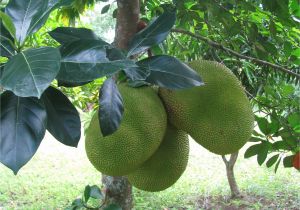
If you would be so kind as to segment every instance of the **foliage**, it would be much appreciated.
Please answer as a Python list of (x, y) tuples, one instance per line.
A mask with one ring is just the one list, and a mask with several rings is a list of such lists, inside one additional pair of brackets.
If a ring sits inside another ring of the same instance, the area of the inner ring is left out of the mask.
[[(83, 11), (86, 3), (91, 5), (94, 1), (86, 1), (82, 2), (66, 0), (44, 0), (39, 2), (10, 0), (1, 15), (1, 55), (9, 60), (1, 66), (1, 88), (5, 90), (1, 97), (1, 131), (4, 127), (6, 131), (1, 132), (1, 151), (0, 161), (17, 173), (20, 168), (29, 161), (36, 151), (45, 134), (46, 129), (61, 142), (67, 145), (76, 146), (80, 138), (80, 120), (78, 112), (66, 96), (57, 89), (50, 86), (55, 80), (59, 86), (72, 87), (81, 86), (103, 77), (108, 77), (109, 85), (104, 85), (100, 90), (99, 99), (101, 103), (100, 113), (105, 114), (109, 113), (110, 118), (99, 118), (103, 136), (112, 134), (119, 127), (122, 117), (122, 98), (116, 85), (119, 74), (123, 80), (130, 80), (132, 85), (136, 82), (146, 84), (153, 84), (172, 89), (180, 89), (202, 85), (201, 79), (193, 70), (176, 59), (169, 56), (158, 56), (136, 62), (129, 58), (155, 45), (159, 44), (166, 38), (175, 22), (176, 16), (176, 9), (171, 5), (156, 19), (143, 30), (138, 33), (132, 38), (131, 43), (127, 51), (122, 50), (102, 40), (91, 29), (70, 27), (59, 27), (51, 31), (49, 35), (60, 44), (58, 48), (56, 43), (43, 47), (30, 45), (27, 40), (35, 41), (31, 38), (45, 23), (53, 10), (77, 7), (79, 13)], [(171, 59), (175, 60), (177, 65), (183, 66), (173, 74), (173, 65), (165, 66), (164, 71), (157, 71), (157, 65), (166, 63)], [(182, 78), (186, 78), (187, 83), (179, 83)], [(13, 136), (6, 133), (14, 128)], [(21, 147), (20, 142), (23, 137), (26, 138)], [(163, 75), (177, 75), (167, 78)], [(112, 110), (110, 104), (116, 104)]]
[[(280, 161), (284, 160), (284, 166), (291, 166), (291, 160), (295, 153), (300, 150), (299, 132), (295, 126), (300, 124), (298, 120), (299, 112), (299, 69), (300, 59), (299, 51), (300, 35), (299, 27), (300, 10), (299, 1), (294, 0), (274, 1), (261, 0), (257, 1), (210, 0), (198, 1), (187, 1), (177, 0), (177, 20), (174, 26), (206, 39), (198, 39), (187, 33), (181, 33), (174, 31), (165, 42), (152, 48), (155, 54), (167, 53), (187, 61), (198, 59), (214, 60), (223, 63), (233, 71), (243, 84), (256, 112), (256, 123), (262, 133), (254, 133), (252, 139), (260, 143), (249, 148), (249, 152), (245, 153), (246, 157), (259, 154), (257, 158), (260, 165), (264, 162), (269, 154), (271, 158), (267, 162), (267, 166), (270, 167), (275, 164), (276, 171)], [(242, 59), (224, 50), (225, 46), (240, 55), (283, 66), (298, 74), (298, 78), (293, 75), (283, 74), (275, 68), (255, 63), (250, 59)], [(148, 19), (156, 14), (160, 14), (163, 7), (158, 0), (144, 1), (142, 5), (143, 18)]]
[[(290, 84), (297, 84), (299, 80), (297, 74), (291, 75), (275, 71), (266, 65), (254, 65), (250, 59), (240, 59), (227, 55), (223, 48), (213, 48), (206, 43), (200, 42), (185, 34), (172, 33), (172, 37), (167, 37), (174, 23), (178, 27), (210, 39), (241, 54), (286, 67), (292, 72), (299, 73), (300, 56), (299, 51), (300, 32), (297, 26), (300, 17), (299, 2), (295, 0), (277, 0), (271, 3), (266, 0), (254, 1), (214, 0), (194, 1), (188, 0), (160, 1), (154, 0), (141, 2), (141, 11), (144, 19), (149, 20), (156, 16), (160, 16), (149, 23), (147, 28), (137, 33), (130, 43), (128, 51), (121, 51), (110, 44), (95, 36), (87, 38), (87, 32), (93, 34), (89, 29), (65, 27), (52, 30), (52, 36), (60, 45), (44, 33), (37, 33), (45, 24), (52, 12), (65, 20), (69, 19), (69, 25), (75, 25), (75, 19), (81, 13), (95, 4), (95, 0), (78, 1), (64, 0), (45, 0), (37, 2), (10, 0), (0, 15), (1, 19), (1, 84), (1, 91), (12, 91), (16, 97), (10, 97), (11, 93), (1, 94), (1, 101), (23, 101), (30, 97), (37, 97), (38, 102), (42, 107), (45, 99), (42, 94), (49, 89), (50, 84), (56, 84), (60, 86), (80, 86), (96, 79), (95, 83), (87, 84), (88, 89), (92, 87), (93, 91), (86, 90), (87, 95), (79, 99), (88, 98), (91, 102), (77, 100), (73, 95), (73, 102), (83, 109), (91, 110), (90, 104), (96, 100), (97, 91), (95, 87), (104, 81), (101, 77), (123, 78), (127, 78), (132, 86), (138, 86), (148, 84), (156, 84), (173, 89), (177, 87), (180, 78), (187, 76), (190, 83), (185, 83), (178, 88), (202, 85), (201, 79), (193, 74), (191, 69), (185, 68), (189, 73), (183, 76), (182, 72), (171, 79), (160, 81), (162, 74), (172, 75), (173, 65), (168, 65), (164, 72), (156, 71), (153, 60), (157, 61), (161, 64), (168, 62), (169, 56), (161, 56), (150, 58), (143, 58), (137, 62), (130, 60), (130, 56), (144, 51), (151, 47), (156, 54), (170, 54), (184, 60), (190, 60), (198, 58), (211, 59), (226, 63), (240, 79), (248, 92), (256, 97), (265, 94), (265, 88), (271, 78), (276, 82), (283, 80)], [(1, 124), (15, 124), (8, 118), (3, 116), (11, 107), (8, 102), (6, 106), (1, 106)], [(20, 107), (14, 107), (11, 116), (15, 115), (20, 116), (20, 122), (26, 121), (25, 113), (21, 111)], [(78, 32), (76, 40), (60, 39), (74, 30)], [(8, 148), (12, 147), (11, 142), (18, 142), (16, 135), (13, 141), (4, 140), (2, 131), (1, 141), (6, 142)], [(8, 163), (11, 157), (1, 157), (1, 161), (13, 168), (15, 164)], [(109, 2), (102, 10), (102, 14), (107, 13), (114, 4)], [(23, 165), (32, 155), (30, 151), (18, 165)], [(118, 119), (109, 130), (105, 135), (109, 134), (118, 127)], [(75, 139), (60, 139), (61, 142), (75, 142), (79, 140), (77, 134)], [(38, 144), (27, 144), (31, 151), (36, 151)], [(29, 123), (25, 131), (30, 137), (30, 130), (34, 124)], [(55, 91), (64, 90), (75, 95), (76, 91), (60, 88)], [(38, 132), (43, 133), (47, 127), (46, 123)], [(35, 142), (41, 142), (42, 134)], [(276, 112), (283, 113), (287, 111), (277, 110)], [(280, 124), (279, 128), (284, 128), (284, 124)], [(55, 32), (59, 34), (60, 38), (54, 35)], [(116, 9), (111, 15), (115, 17)], [(4, 148), (3, 155), (8, 152)], [(64, 130), (70, 132), (72, 128)], [(77, 88), (81, 91), (86, 88)], [(96, 44), (97, 48), (91, 48)], [(100, 110), (106, 110), (105, 106)], [(283, 123), (283, 119), (278, 122)], [(31, 141), (35, 140), (32, 136)]]
[[(298, 67), (300, 59), (298, 52), (300, 37), (300, 32), (297, 26), (299, 23), (299, 3), (293, 0), (289, 1), (281, 1), (281, 6), (276, 9), (270, 6), (270, 1), (236, 1), (230, 0), (198, 1), (183, 1), (177, 0), (178, 11), (176, 27), (181, 28), (214, 41), (243, 55), (250, 56), (284, 66), (289, 67), (292, 71), (300, 73)], [(251, 93), (256, 94), (258, 85), (266, 82), (267, 76), (276, 70), (265, 66), (257, 66), (251, 60), (243, 59), (238, 59), (227, 52), (210, 46), (208, 42), (200, 42), (192, 37), (184, 34), (172, 33), (161, 51), (160, 47), (153, 49), (160, 54), (163, 50), (183, 60), (193, 60), (201, 58), (215, 60), (225, 63), (228, 67), (232, 69)], [(162, 6), (156, 1), (145, 1), (145, 12), (144, 14), (146, 18), (160, 12)], [(275, 73), (283, 78), (293, 80), (291, 76)], [(259, 77), (260, 81), (255, 81)]]
[(290, 84), (286, 84), (285, 82), (274, 82), (264, 86), (264, 92), (255, 98), (256, 110), (257, 108), (256, 117), (256, 121), (260, 132), (254, 132), (253, 136), (250, 141), (257, 143), (248, 148), (245, 154), (246, 159), (257, 154), (257, 160), (260, 166), (266, 161), (268, 154), (273, 154), (266, 163), (267, 168), (275, 165), (275, 172), (276, 172), (280, 163), (283, 162), (284, 167), (292, 167), (292, 160), (295, 154), (300, 151), (299, 143), (300, 145), (300, 109), (299, 105), (300, 97), (300, 89)]
[(82, 198), (78, 198), (73, 201), (71, 205), (72, 206), (67, 207), (66, 210), (71, 210), (90, 209), (94, 209), (113, 210), (121, 210), (121, 208), (117, 205), (113, 204), (107, 205), (109, 206), (104, 206), (105, 204), (105, 197), (102, 193), (100, 188), (98, 186), (94, 185), (93, 186), (87, 185), (85, 188)]
[[(80, 138), (80, 119), (77, 111), (65, 95), (61, 94), (59, 90), (49, 87), (51, 83), (55, 78), (59, 71), (61, 64), (61, 56), (59, 50), (53, 47), (49, 47), (27, 48), (26, 42), (30, 36), (40, 29), (45, 23), (51, 12), (59, 7), (66, 5), (69, 2), (65, 0), (60, 1), (56, 0), (39, 2), (24, 1), (20, 2), (11, 0), (5, 8), (5, 17), (1, 22), (1, 46), (0, 56), (8, 58), (8, 61), (2, 65), (2, 71), (0, 84), (4, 90), (0, 97), (1, 103), (1, 140), (1, 152), (0, 161), (13, 170), (15, 175), (20, 168), (30, 160), (38, 148), (44, 136), (47, 128), (59, 141), (65, 144), (75, 146), (78, 142)], [(64, 118), (55, 118), (47, 117), (48, 114), (61, 116), (61, 109), (68, 113)], [(46, 122), (52, 119), (56, 122)], [(61, 104), (56, 107), (56, 103)], [(63, 126), (54, 126), (59, 124)], [(66, 123), (70, 120), (71, 123)]]

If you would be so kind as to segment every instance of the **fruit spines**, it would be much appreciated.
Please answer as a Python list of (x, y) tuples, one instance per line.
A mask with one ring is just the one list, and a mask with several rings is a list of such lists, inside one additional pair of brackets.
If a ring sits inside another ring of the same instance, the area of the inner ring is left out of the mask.
[(163, 101), (168, 114), (168, 120), (176, 127), (185, 131), (189, 134), (201, 145), (210, 151), (217, 154), (223, 155), (233, 153), (240, 149), (247, 141), (250, 137), (253, 129), (254, 119), (251, 106), (247, 97), (238, 79), (233, 75), (231, 71), (224, 66), (216, 62), (200, 60), (202, 61), (193, 61), (188, 65), (196, 71), (197, 71), (204, 81), (205, 85), (200, 87), (195, 87), (185, 90), (173, 91), (161, 88), (160, 87), (159, 94)]
[(141, 166), (136, 170), (128, 175), (127, 176), (132, 185), (142, 190), (153, 192), (160, 191), (165, 189), (173, 185), (180, 177), (185, 170), (188, 162), (189, 150), (189, 144), (188, 135), (184, 131), (176, 129), (176, 128), (169, 124), (167, 128), (166, 133), (162, 142), (160, 146), (156, 152)]
[(87, 157), (97, 170), (105, 174), (113, 176), (120, 176), (125, 175), (136, 169), (152, 155), (159, 146), (164, 135), (167, 123), (165, 110), (161, 101), (155, 92), (150, 87), (132, 88), (123, 84), (118, 86), (123, 98), (124, 104), (124, 112), (122, 121), (118, 130), (110, 136), (103, 137), (100, 130), (98, 120), (98, 113), (96, 113), (91, 122), (89, 127), (86, 132), (86, 140), (85, 142)]

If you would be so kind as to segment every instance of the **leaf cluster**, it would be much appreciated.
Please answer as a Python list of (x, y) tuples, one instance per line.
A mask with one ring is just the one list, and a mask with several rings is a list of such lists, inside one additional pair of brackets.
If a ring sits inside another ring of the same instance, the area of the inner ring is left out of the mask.
[[(252, 1), (218, 0), (188, 1), (177, 0), (177, 20), (175, 24), (176, 28), (182, 29), (205, 38), (243, 55), (283, 66), (298, 74), (300, 61), (299, 53), (300, 33), (299, 29), (300, 7), (298, 0), (278, 0), (270, 1), (266, 0)], [(153, 48), (154, 53), (166, 52), (179, 58), (188, 61), (198, 59), (214, 60), (223, 63), (232, 70), (242, 83), (256, 111), (256, 123), (261, 131), (254, 134), (252, 140), (259, 144), (250, 147), (245, 157), (257, 155), (259, 165), (264, 163), (268, 155), (274, 155), (267, 164), (268, 168), (275, 164), (276, 171), (282, 159), (286, 167), (291, 157), (287, 154), (293, 154), (299, 151), (299, 131), (297, 127), (300, 123), (297, 119), (299, 115), (299, 80), (295, 77), (274, 71), (271, 67), (256, 64), (250, 59), (241, 59), (209, 43), (191, 36), (174, 32), (164, 43)], [(143, 17), (147, 19), (156, 13), (160, 13), (162, 7), (157, 0), (143, 1)]]
[(268, 167), (275, 165), (275, 172), (277, 171), (279, 164), (283, 161), (284, 167), (292, 167), (292, 158), (296, 153), (300, 151), (300, 112), (299, 103), (300, 99), (299, 95), (300, 89), (292, 85), (283, 82), (279, 83), (272, 83), (264, 87), (264, 92), (255, 98), (255, 107), (257, 110), (255, 117), (259, 131), (255, 131), (250, 141), (257, 143), (248, 148), (244, 156), (248, 158), (256, 155), (258, 164), (261, 165), (265, 162), (268, 156), (272, 154), (272, 156), (267, 160), (266, 165)]
[(104, 77), (107, 79), (99, 90), (99, 119), (103, 136), (109, 135), (117, 130), (121, 122), (123, 110), (123, 101), (117, 86), (119, 80), (127, 81), (131, 86), (136, 87), (143, 85), (156, 85), (171, 89), (180, 89), (203, 85), (201, 78), (189, 67), (176, 58), (166, 55), (158, 55), (136, 61), (132, 59), (151, 47), (161, 43), (168, 35), (176, 20), (176, 10), (171, 6), (156, 18), (143, 30), (137, 33), (129, 43), (128, 50), (124, 51), (101, 39), (91, 29), (70, 27), (59, 27), (48, 33), (59, 44), (55, 46), (31, 47), (27, 42), (46, 22), (51, 12), (58, 8), (71, 5), (73, 1), (63, 0), (46, 0), (35, 2), (28, 0), (20, 1), (10, 0), (1, 15), (1, 52), (1, 56), (5, 58), (1, 66), (1, 78), (0, 85), (4, 91), (1, 95), (1, 136), (0, 161), (17, 173), (20, 168), (29, 161), (38, 148), (47, 130), (58, 140), (66, 145), (77, 146), (80, 136), (81, 125), (79, 115), (75, 107), (60, 90), (51, 86), (55, 82), (58, 86), (75, 87), (86, 85), (96, 80), (101, 80), (101, 85)]
[(101, 190), (98, 186), (94, 185), (93, 186), (87, 185), (85, 188), (82, 198), (78, 198), (73, 201), (71, 205), (72, 206), (67, 207), (66, 210), (79, 210), (83, 209), (94, 210), (100, 209), (107, 210), (121, 210), (121, 207), (115, 204), (112, 204), (106, 205), (106, 199)]

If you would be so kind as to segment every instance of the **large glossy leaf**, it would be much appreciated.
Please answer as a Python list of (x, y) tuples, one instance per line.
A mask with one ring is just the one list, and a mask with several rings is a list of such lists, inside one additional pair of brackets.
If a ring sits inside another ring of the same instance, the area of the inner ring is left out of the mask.
[(259, 153), (261, 146), (261, 144), (255, 144), (251, 146), (250, 146), (246, 151), (244, 154), (244, 158), (248, 158), (256, 155)]
[(26, 39), (28, 35), (32, 34), (41, 28), (46, 21), (52, 11), (60, 6), (66, 3), (62, 3), (58, 0), (44, 0), (40, 1), (28, 0), (10, 0), (8, 4), (5, 9), (5, 13), (9, 15), (12, 19), (16, 29), (16, 40), (22, 45)]
[(132, 67), (134, 68), (128, 68), (124, 69), (124, 71), (127, 77), (132, 81), (141, 81), (146, 80), (146, 79), (150, 74), (150, 68)]
[(52, 87), (49, 87), (42, 96), (42, 100), (43, 100), (46, 108), (47, 114), (47, 129), (57, 140), (66, 145), (70, 146), (77, 147), (81, 134), (81, 124), (79, 114), (74, 106), (64, 94), (59, 90)]
[(129, 56), (140, 53), (146, 50), (152, 46), (160, 43), (164, 40), (165, 40), (171, 29), (175, 23), (176, 17), (176, 11), (174, 10), (171, 11), (167, 10), (151, 23), (143, 30), (136, 34), (135, 35), (130, 42), (128, 48), (129, 49), (128, 56)]
[(124, 109), (123, 106), (123, 100), (121, 95), (114, 80), (110, 78), (105, 81), (100, 90), (99, 97), (99, 102), (100, 108), (98, 113), (99, 115), (99, 122), (101, 130), (103, 136), (107, 136), (115, 132), (119, 127), (121, 122)]
[(79, 40), (62, 46), (60, 50), (62, 57), (62, 63), (60, 71), (56, 79), (66, 82), (74, 83), (75, 82), (87, 82), (101, 77), (113, 75), (115, 73), (125, 68), (130, 67), (134, 67), (136, 66), (134, 62), (126, 59), (122, 60), (118, 60), (110, 61), (107, 57), (107, 53), (106, 48), (108, 47), (106, 43), (102, 41), (98, 40)]
[(279, 157), (279, 154), (277, 154), (273, 156), (266, 162), (266, 165), (268, 168), (275, 164)]
[(0, 56), (6, 57), (10, 57), (14, 55), (15, 55), (15, 50), (13, 44), (13, 38), (1, 22), (0, 25)]
[(50, 84), (56, 76), (60, 68), (60, 54), (58, 49), (50, 47), (40, 47), (42, 48), (30, 49), (25, 51), (18, 54), (14, 56), (9, 60), (5, 66), (2, 78), (0, 83), (5, 89), (13, 91), (17, 96), (25, 97), (32, 96), (36, 97), (40, 97), (43, 92)]
[(2, 23), (7, 30), (9, 32), (12, 37), (15, 37), (16, 30), (11, 18), (6, 14), (4, 12), (0, 11), (0, 19), (2, 19)]
[(152, 84), (158, 85), (158, 86), (170, 89), (179, 89), (190, 88), (195, 86), (199, 86), (204, 84), (201, 79), (199, 75), (192, 69), (188, 66), (179, 60), (173, 57), (165, 55), (155, 56), (137, 62), (138, 66), (146, 72), (146, 74), (149, 70), (150, 74), (145, 81)]
[(259, 165), (262, 165), (266, 159), (267, 157), (268, 152), (271, 148), (271, 144), (269, 142), (265, 141), (263, 141), (260, 145), (260, 146), (257, 156), (257, 161)]
[(87, 203), (90, 198), (99, 199), (103, 199), (104, 197), (104, 196), (101, 191), (101, 190), (97, 185), (93, 185), (93, 186), (88, 185), (85, 187), (84, 194), (84, 201)]
[(71, 42), (79, 40), (102, 40), (91, 30), (86, 28), (82, 28), (64, 27), (59, 27), (53, 30), (54, 31), (49, 32), (50, 36), (55, 39), (55, 40), (61, 44), (65, 44)]
[(293, 159), (295, 156), (296, 155), (292, 155), (284, 157), (283, 162), (284, 167), (286, 168), (293, 167)]
[(12, 92), (8, 91), (2, 94), (0, 100), (1, 104), (0, 119), (0, 161), (12, 170), (16, 174), (22, 166), (26, 164), (33, 156), (38, 148), (45, 134), (47, 120), (46, 111), (43, 102), (37, 98), (29, 97), (24, 98), (15, 96)]
[(259, 129), (266, 135), (268, 135), (273, 134), (279, 130), (280, 126), (278, 120), (274, 119), (270, 122), (265, 118), (264, 117), (260, 117), (256, 116), (255, 118), (257, 123), (258, 123)]

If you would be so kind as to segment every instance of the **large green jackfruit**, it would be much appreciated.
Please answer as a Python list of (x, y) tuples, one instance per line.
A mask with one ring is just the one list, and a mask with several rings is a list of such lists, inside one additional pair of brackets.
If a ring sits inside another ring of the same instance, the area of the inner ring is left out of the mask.
[(212, 152), (221, 155), (233, 153), (239, 150), (247, 141), (250, 137), (253, 129), (254, 119), (250, 103), (239, 81), (230, 70), (223, 65), (215, 62), (201, 60), (203, 61), (194, 61), (190, 63), (190, 67), (197, 71), (202, 78), (205, 84), (204, 86), (190, 88), (185, 90), (173, 91), (165, 89), (160, 89), (159, 94), (163, 101), (167, 110), (169, 121), (179, 129), (182, 129), (192, 136), (194, 140), (207, 149)]
[(156, 150), (159, 146), (163, 138), (167, 123), (166, 112), (161, 101), (156, 92), (149, 87), (133, 88), (123, 85), (119, 85), (119, 89), (124, 101), (124, 112), (121, 124), (118, 130), (110, 136), (103, 137), (100, 130), (98, 122), (98, 112), (93, 118), (89, 127), (86, 132), (85, 149), (86, 149), (87, 157), (97, 170), (105, 174), (113, 176), (120, 176), (125, 175), (133, 171), (149, 158)]
[(132, 185), (140, 189), (151, 192), (164, 190), (174, 184), (180, 177), (186, 168), (188, 162), (189, 150), (189, 146), (188, 135), (184, 132), (175, 128), (171, 125), (168, 125), (164, 138), (161, 144), (156, 152), (140, 167), (135, 171), (127, 176)]

